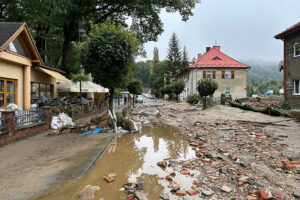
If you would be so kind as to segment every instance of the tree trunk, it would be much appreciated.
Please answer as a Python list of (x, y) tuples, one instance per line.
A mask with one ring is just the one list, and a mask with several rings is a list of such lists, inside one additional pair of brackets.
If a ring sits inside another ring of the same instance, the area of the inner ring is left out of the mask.
[(70, 58), (72, 46), (72, 41), (74, 41), (76, 40), (78, 36), (77, 32), (78, 25), (74, 19), (67, 24), (65, 24), (63, 28), (64, 34), (64, 39), (62, 57), (62, 68), (68, 75), (69, 71), (67, 67)]
[(109, 99), (109, 109), (113, 115), (113, 102), (114, 88), (110, 88), (112, 89), (109, 89), (109, 94), (110, 92)]
[(133, 95), (133, 108), (135, 104), (134, 105), (135, 101), (135, 95)]
[(206, 97), (205, 95), (203, 105), (203, 109), (206, 109)]

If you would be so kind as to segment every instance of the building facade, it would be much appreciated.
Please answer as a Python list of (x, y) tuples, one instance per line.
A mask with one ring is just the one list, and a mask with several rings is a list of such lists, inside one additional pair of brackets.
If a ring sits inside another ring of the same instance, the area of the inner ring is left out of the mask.
[(235, 98), (241, 98), (246, 97), (247, 93), (247, 71), (250, 67), (233, 59), (225, 54), (220, 50), (220, 46), (215, 46), (211, 48), (207, 46), (206, 53), (202, 54), (198, 54), (198, 58), (194, 62), (189, 65), (189, 67), (177, 75), (177, 78), (185, 81), (186, 86), (181, 96), (184, 99), (193, 94), (198, 94), (197, 87), (198, 81), (204, 78), (210, 78), (215, 80), (218, 84), (218, 88), (214, 94), (215, 97), (220, 97), (222, 92)]
[(32, 102), (41, 96), (50, 97), (52, 98), (57, 96), (57, 82), (69, 82), (69, 80), (62, 76), (63, 71), (51, 67), (45, 66), (33, 41), (26, 23), (11, 23), (1, 22), (0, 25), (0, 108), (5, 108), (8, 104), (13, 103), (25, 109), (29, 109)]
[(281, 39), (284, 43), (284, 58), (283, 67), (284, 73), (283, 77), (284, 83), (284, 94), (285, 100), (289, 102), (293, 108), (300, 108), (300, 21), (298, 23), (284, 31), (280, 33), (275, 36), (276, 39)]

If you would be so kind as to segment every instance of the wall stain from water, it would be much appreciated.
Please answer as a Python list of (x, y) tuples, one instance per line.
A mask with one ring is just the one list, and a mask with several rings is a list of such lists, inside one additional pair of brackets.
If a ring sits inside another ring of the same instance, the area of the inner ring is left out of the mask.
[[(125, 134), (109, 147), (105, 154), (90, 172), (86, 176), (73, 180), (66, 184), (60, 184), (50, 191), (41, 195), (37, 199), (50, 199), (61, 200), (78, 199), (78, 193), (87, 185), (100, 186), (101, 190), (96, 192), (96, 199), (103, 198), (110, 200), (114, 200), (125, 196), (124, 192), (119, 190), (128, 180), (132, 180), (144, 183), (144, 192), (149, 199), (159, 199), (159, 195), (170, 190), (167, 181), (160, 181), (158, 177), (165, 177), (167, 174), (165, 170), (159, 167), (156, 163), (167, 158), (187, 160), (186, 159), (194, 158), (195, 153), (187, 143), (187, 136), (179, 135), (179, 129), (175, 127), (166, 125), (157, 127), (144, 127), (141, 134)], [(190, 189), (193, 183), (188, 176), (177, 175), (175, 179), (184, 185), (185, 189)], [(108, 183), (103, 180), (103, 176), (111, 173), (116, 173), (115, 182)]]

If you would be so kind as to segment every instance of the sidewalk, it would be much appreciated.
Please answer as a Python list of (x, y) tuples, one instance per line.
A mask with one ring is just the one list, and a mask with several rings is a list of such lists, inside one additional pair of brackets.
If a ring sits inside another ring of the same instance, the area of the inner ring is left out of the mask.
[[(0, 162), (0, 200), (11, 200), (26, 199), (42, 192), (46, 191), (61, 180), (65, 181), (84, 174), (89, 168), (106, 149), (109, 144), (113, 141), (116, 135), (114, 134), (95, 134), (85, 137), (74, 139), (75, 134), (70, 133), (49, 137), (47, 137), (50, 130), (45, 132), (18, 142), (10, 144), (4, 147), (0, 148), (0, 157), (2, 162)], [(75, 120), (75, 123), (87, 123), (91, 118), (102, 115), (101, 113)]]

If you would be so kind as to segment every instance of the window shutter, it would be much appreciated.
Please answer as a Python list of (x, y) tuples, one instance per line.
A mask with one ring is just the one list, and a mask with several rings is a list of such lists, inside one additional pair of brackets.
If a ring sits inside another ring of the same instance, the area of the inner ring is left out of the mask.
[(206, 78), (206, 71), (203, 71), (203, 78)]
[(231, 71), (231, 78), (234, 79), (234, 71)]
[(225, 79), (225, 71), (222, 71), (222, 79)]
[(217, 78), (216, 77), (216, 71), (213, 71), (213, 79)]

